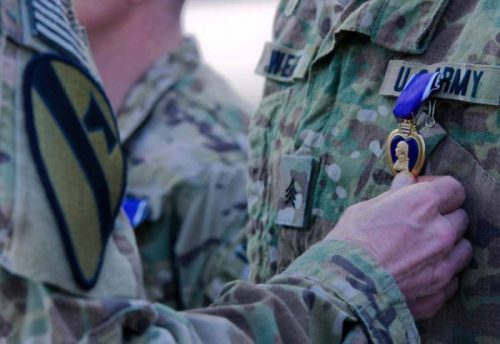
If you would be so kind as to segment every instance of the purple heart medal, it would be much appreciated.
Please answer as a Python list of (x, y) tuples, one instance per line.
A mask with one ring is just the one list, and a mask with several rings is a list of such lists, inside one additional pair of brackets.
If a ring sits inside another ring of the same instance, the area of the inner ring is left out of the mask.
[(415, 75), (410, 79), (398, 98), (393, 113), (399, 121), (399, 128), (391, 132), (386, 143), (386, 155), (388, 164), (390, 169), (394, 175), (402, 171), (406, 171), (411, 172), (414, 176), (418, 176), (423, 167), (425, 160), (425, 143), (423, 137), (418, 132), (416, 124), (416, 116), (422, 104), (430, 95), (434, 91), (440, 88), (441, 73), (427, 73), (423, 72)]

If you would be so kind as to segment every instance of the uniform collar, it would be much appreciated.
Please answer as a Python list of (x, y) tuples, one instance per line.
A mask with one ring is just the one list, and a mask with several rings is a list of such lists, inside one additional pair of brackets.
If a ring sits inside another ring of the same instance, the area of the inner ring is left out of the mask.
[(117, 119), (122, 143), (126, 142), (132, 135), (147, 119), (154, 107), (165, 93), (176, 85), (178, 81), (188, 73), (192, 72), (200, 63), (200, 57), (196, 42), (192, 37), (184, 38), (180, 48), (173, 52), (159, 58), (128, 91), (124, 105), (117, 112)]

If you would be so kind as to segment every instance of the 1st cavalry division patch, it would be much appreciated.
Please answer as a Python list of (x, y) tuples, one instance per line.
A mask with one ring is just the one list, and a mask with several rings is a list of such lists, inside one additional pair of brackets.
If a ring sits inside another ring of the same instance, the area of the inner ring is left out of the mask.
[(90, 289), (96, 284), (101, 268), (106, 245), (111, 234), (124, 190), (125, 172), (125, 162), (112, 109), (101, 88), (79, 64), (54, 55), (41, 55), (33, 59), (26, 68), (24, 79), (24, 93), (26, 124), (31, 152), (52, 211), (57, 223), (62, 241), (75, 280), (82, 289)]

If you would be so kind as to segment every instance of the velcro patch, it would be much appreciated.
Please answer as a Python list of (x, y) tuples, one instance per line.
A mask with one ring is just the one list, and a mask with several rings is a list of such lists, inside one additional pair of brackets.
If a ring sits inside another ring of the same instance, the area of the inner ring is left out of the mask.
[(28, 0), (31, 17), (32, 34), (50, 45), (54, 48), (70, 54), (77, 59), (84, 65), (88, 64), (86, 49), (83, 44), (81, 38), (75, 33), (62, 9), (63, 8), (59, 0)]
[(279, 225), (287, 226), (297, 228), (304, 228), (308, 222), (309, 212), (309, 196), (311, 184), (311, 178), (314, 162), (314, 158), (307, 156), (300, 156), (286, 155), (281, 158), (280, 163), (277, 185), (277, 192), (276, 199), (277, 213), (275, 223)]
[(487, 105), (500, 105), (500, 66), (481, 65), (460, 63), (439, 63), (431, 65), (426, 65), (413, 62), (398, 60), (390, 60), (380, 92), (381, 95), (390, 96), (398, 96), (404, 88), (406, 84), (410, 79), (412, 75), (422, 72), (441, 72), (443, 76), (440, 89), (433, 93), (433, 97), (458, 100), (471, 103)]
[(30, 61), (25, 71), (23, 88), (27, 131), (31, 152), (42, 184), (53, 214), (58, 226), (59, 232), (75, 281), (82, 289), (90, 289), (96, 284), (102, 264), (106, 245), (114, 226), (114, 221), (120, 206), (125, 184), (125, 160), (119, 141), (119, 137), (111, 105), (99, 85), (82, 66), (75, 62), (49, 54), (36, 57)]
[(258, 74), (277, 81), (284, 82), (293, 82), (294, 80), (303, 79), (305, 76), (316, 51), (317, 46), (311, 46), (299, 51), (295, 50), (272, 43), (266, 43), (265, 47), (255, 72)]

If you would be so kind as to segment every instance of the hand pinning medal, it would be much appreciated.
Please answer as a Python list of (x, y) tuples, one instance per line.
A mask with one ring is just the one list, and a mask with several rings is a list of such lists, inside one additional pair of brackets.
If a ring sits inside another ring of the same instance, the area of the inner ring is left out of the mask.
[(416, 122), (416, 117), (422, 104), (430, 95), (434, 91), (440, 88), (441, 73), (421, 73), (415, 75), (410, 79), (398, 98), (393, 113), (399, 121), (399, 128), (391, 132), (386, 143), (386, 155), (389, 167), (394, 175), (402, 171), (407, 171), (417, 176), (421, 173), (425, 160), (425, 143), (423, 137), (418, 132)]

